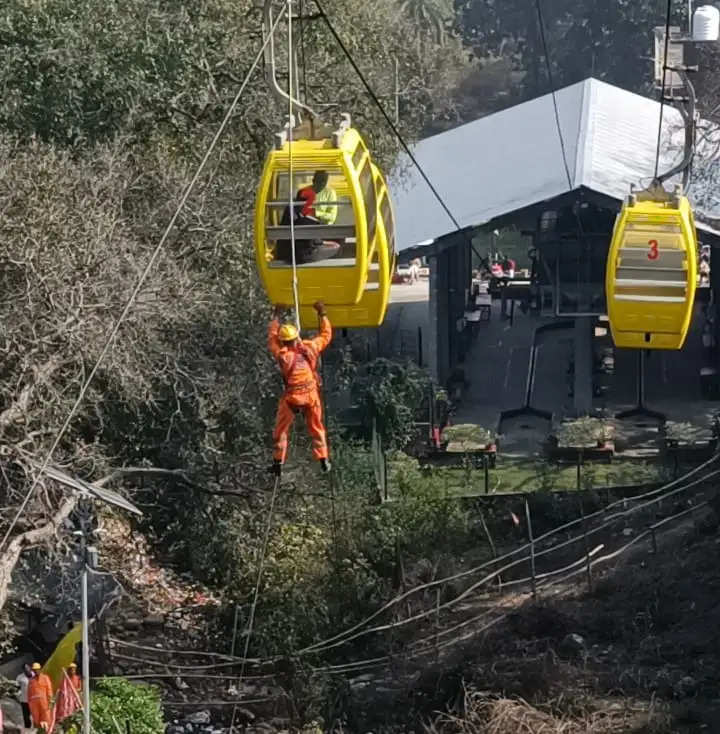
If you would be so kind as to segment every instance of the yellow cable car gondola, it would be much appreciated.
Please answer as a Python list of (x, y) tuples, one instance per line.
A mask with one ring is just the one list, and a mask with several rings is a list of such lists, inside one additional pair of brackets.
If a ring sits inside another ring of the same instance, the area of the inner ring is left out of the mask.
[[(393, 272), (395, 268), (395, 233), (393, 209), (388, 189), (382, 173), (375, 164), (371, 164), (375, 185), (378, 210), (377, 224), (375, 230), (375, 240), (370, 246), (371, 254), (367, 280), (360, 300), (357, 304), (327, 305), (326, 310), (331, 321), (336, 327), (345, 328), (377, 327), (383, 323), (388, 305)], [(300, 315), (302, 327), (312, 327), (316, 325), (317, 317), (311, 306), (301, 306)]]
[[(323, 300), (327, 306), (357, 304), (362, 298), (368, 278), (369, 264), (373, 256), (376, 236), (378, 205), (369, 152), (358, 132), (352, 128), (347, 117), (338, 131), (331, 134), (327, 128), (308, 124), (293, 130), (293, 141), (289, 143), (286, 133), (281, 133), (274, 149), (267, 157), (258, 192), (255, 219), (255, 244), (258, 269), (271, 304), (293, 303), (293, 277), (289, 197), (293, 195), (295, 249), (299, 306), (311, 306), (316, 300)], [(314, 181), (319, 171), (327, 182), (322, 191), (330, 191), (331, 195), (312, 201)], [(315, 216), (322, 207), (324, 219)], [(309, 191), (308, 198), (294, 198)], [(293, 181), (289, 182), (291, 165)]]
[(677, 350), (683, 346), (691, 320), (698, 275), (696, 230), (691, 206), (679, 187), (673, 195), (659, 185), (646, 191), (632, 193), (617, 216), (606, 267), (606, 289), (608, 314), (614, 346), (647, 349)]

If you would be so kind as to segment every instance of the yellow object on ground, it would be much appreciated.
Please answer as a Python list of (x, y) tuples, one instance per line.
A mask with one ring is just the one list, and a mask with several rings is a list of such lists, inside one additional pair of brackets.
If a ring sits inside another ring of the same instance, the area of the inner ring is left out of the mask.
[(62, 639), (59, 643), (51, 656), (45, 664), (42, 669), (50, 678), (52, 683), (53, 692), (56, 692), (62, 684), (63, 676), (63, 671), (75, 660), (76, 654), (76, 645), (82, 641), (82, 623), (77, 623)]

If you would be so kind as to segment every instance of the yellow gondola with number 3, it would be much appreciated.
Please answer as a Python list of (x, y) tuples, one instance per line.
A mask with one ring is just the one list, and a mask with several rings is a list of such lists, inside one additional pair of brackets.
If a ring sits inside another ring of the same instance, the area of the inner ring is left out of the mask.
[(692, 208), (679, 187), (673, 195), (659, 185), (646, 191), (631, 193), (617, 217), (609, 252), (606, 273), (606, 290), (608, 314), (614, 346), (644, 349), (677, 350), (683, 347), (691, 321), (698, 275), (697, 239)]

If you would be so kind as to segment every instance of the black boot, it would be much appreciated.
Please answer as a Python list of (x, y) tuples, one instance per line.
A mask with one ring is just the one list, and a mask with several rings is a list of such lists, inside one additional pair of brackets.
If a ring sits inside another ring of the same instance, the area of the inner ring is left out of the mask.
[(331, 465), (329, 460), (327, 459), (321, 459), (320, 462), (321, 469), (323, 473), (328, 473), (331, 469)]
[(280, 478), (282, 471), (282, 463), (278, 460), (274, 460), (272, 465), (269, 467), (268, 471), (273, 475)]

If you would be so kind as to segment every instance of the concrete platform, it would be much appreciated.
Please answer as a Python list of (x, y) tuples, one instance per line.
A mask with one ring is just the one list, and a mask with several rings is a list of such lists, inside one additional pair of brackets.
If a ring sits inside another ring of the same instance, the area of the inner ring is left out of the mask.
[[(536, 328), (552, 320), (515, 311), (514, 324), (500, 318), (500, 307), (497, 301), (492, 306), (491, 320), (482, 326), (466, 360), (465, 371), (470, 385), (454, 417), (456, 423), (476, 423), (488, 428), (500, 425), (501, 412), (523, 407), (528, 387), (528, 374), (531, 349)], [(669, 421), (688, 423), (699, 432), (708, 435), (720, 403), (706, 400), (701, 397), (699, 373), (703, 358), (701, 338), (702, 316), (699, 307), (685, 346), (678, 352), (653, 352), (646, 361), (646, 406), (664, 413)], [(530, 388), (530, 406), (559, 416), (572, 414), (573, 406), (568, 369), (573, 352), (574, 330), (544, 332), (537, 342), (535, 378)], [(604, 397), (593, 399), (593, 407), (605, 411), (611, 416), (635, 406), (636, 397), (637, 353), (631, 350), (615, 350), (615, 373), (605, 378), (609, 388)], [(550, 429), (549, 422), (533, 415), (523, 415), (504, 420), (501, 428), (500, 451), (502, 455), (531, 456), (541, 454), (543, 442)], [(658, 422), (643, 417), (616, 421), (616, 454), (631, 457), (653, 456), (657, 454), (662, 435)]]

